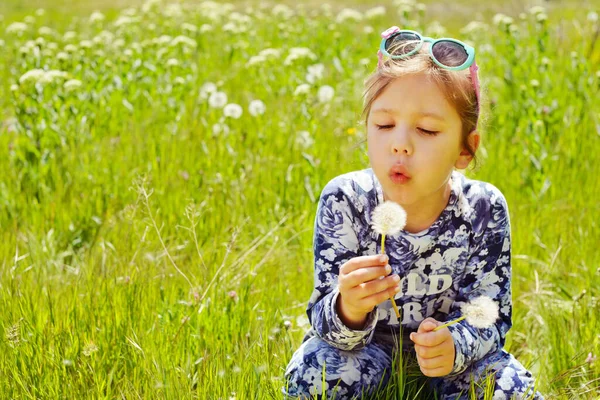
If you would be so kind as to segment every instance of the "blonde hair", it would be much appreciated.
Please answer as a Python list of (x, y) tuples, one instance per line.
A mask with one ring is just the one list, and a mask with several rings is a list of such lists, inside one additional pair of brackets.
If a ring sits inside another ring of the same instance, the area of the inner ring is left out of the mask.
[[(470, 76), (469, 69), (458, 71), (447, 70), (437, 65), (430, 56), (427, 48), (424, 44), (416, 54), (404, 59), (389, 59), (382, 62), (382, 66), (365, 79), (364, 99), (361, 120), (368, 127), (368, 117), (373, 103), (385, 89), (391, 83), (397, 78), (408, 75), (414, 75), (423, 73), (427, 74), (442, 92), (447, 100), (456, 110), (461, 120), (461, 144), (473, 158), (474, 164), (478, 165), (478, 160), (475, 154), (476, 150), (472, 148), (468, 141), (469, 133), (482, 124), (481, 117), (478, 112), (476, 94)], [(390, 48), (389, 53), (394, 54), (406, 46), (414, 45), (414, 41), (403, 41), (397, 46)], [(452, 53), (445, 56), (451, 58)]]

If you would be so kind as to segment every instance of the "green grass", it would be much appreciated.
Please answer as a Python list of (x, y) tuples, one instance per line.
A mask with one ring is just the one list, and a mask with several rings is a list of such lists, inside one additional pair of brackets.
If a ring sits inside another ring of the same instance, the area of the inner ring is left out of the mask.
[[(3, 2), (0, 23), (0, 261), (0, 392), (7, 398), (279, 398), (284, 369), (306, 330), (305, 308), (313, 285), (312, 232), (318, 196), (329, 179), (342, 173), (368, 167), (364, 128), (360, 123), (362, 82), (375, 66), (379, 32), (392, 25), (407, 26), (434, 37), (444, 33), (429, 20), (436, 18), (451, 36), (475, 45), (486, 103), (480, 168), (466, 175), (497, 185), (507, 197), (511, 216), (513, 252), (513, 325), (505, 347), (539, 378), (539, 388), (548, 398), (597, 399), (599, 391), (600, 359), (585, 361), (600, 354), (600, 265), (599, 244), (600, 188), (600, 63), (599, 24), (585, 18), (591, 6), (554, 5), (544, 23), (514, 3), (504, 12), (513, 16), (515, 29), (491, 23), (497, 5), (479, 9), (486, 31), (460, 32), (469, 17), (467, 1), (453, 14), (431, 1), (428, 11), (377, 17), (370, 21), (335, 23), (336, 4), (329, 13), (314, 5), (302, 7), (288, 23), (273, 17), (269, 4), (240, 24), (249, 32), (226, 33), (222, 28), (237, 15), (227, 12), (215, 22), (196, 7), (167, 17), (166, 6), (144, 14), (137, 8), (138, 21), (116, 28), (113, 23), (128, 12), (115, 8), (125, 3), (54, 2), (43, 15), (35, 15), (40, 3)], [(241, 118), (222, 120), (223, 110), (211, 108), (198, 92), (205, 82), (213, 82), (244, 110)], [(37, 68), (62, 70), (83, 85), (67, 92), (61, 79), (42, 85), (18, 81), (25, 72)], [(422, 381), (399, 367), (383, 397), (417, 397)], [(294, 96), (295, 87), (306, 82), (307, 66), (324, 63), (324, 77), (311, 86), (309, 94)], [(281, 48), (281, 56), (247, 68), (246, 62), (265, 48)], [(196, 47), (151, 42), (155, 38), (185, 34), (196, 41)], [(290, 47), (309, 47), (316, 57), (284, 64)], [(332, 103), (320, 104), (315, 93), (321, 85), (330, 85), (337, 91)], [(13, 22), (22, 20), (33, 15), (29, 30), (20, 36), (5, 29)], [(266, 103), (266, 114), (252, 117), (247, 104), (256, 98)], [(182, 22), (215, 27), (206, 33), (188, 31)], [(103, 22), (89, 23), (88, 16), (96, 8), (107, 14)], [(214, 124), (226, 123), (230, 133), (214, 133)], [(300, 131), (308, 131), (315, 144), (301, 140)], [(104, 31), (104, 40), (81, 47)], [(42, 35), (45, 41), (21, 50)], [(367, 23), (375, 30), (367, 35), (362, 29)], [(39, 33), (43, 25), (53, 30)]]

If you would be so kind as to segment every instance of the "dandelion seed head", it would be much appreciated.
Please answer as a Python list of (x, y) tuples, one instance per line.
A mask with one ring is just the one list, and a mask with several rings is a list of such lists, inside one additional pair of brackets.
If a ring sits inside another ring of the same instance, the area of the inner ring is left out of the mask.
[(372, 214), (372, 228), (380, 235), (393, 235), (401, 231), (406, 226), (407, 215), (405, 210), (398, 204), (392, 201), (388, 200), (376, 207)]
[(223, 92), (216, 91), (212, 93), (211, 94), (209, 98), (209, 106), (213, 108), (223, 108), (227, 103), (227, 95)]
[(468, 323), (474, 327), (482, 329), (492, 326), (499, 317), (499, 307), (497, 303), (488, 296), (481, 296), (472, 300), (472, 301), (461, 306), (461, 310)]
[(250, 102), (248, 109), (250, 114), (253, 116), (256, 116), (264, 114), (266, 110), (266, 106), (265, 105), (262, 101), (257, 99)]
[(317, 94), (318, 98), (321, 103), (325, 103), (330, 102), (333, 98), (335, 94), (335, 90), (330, 86), (329, 85), (325, 85), (321, 87), (320, 87)]
[(239, 105), (234, 103), (230, 103), (225, 106), (223, 110), (224, 116), (227, 117), (235, 119), (239, 119), (242, 115), (243, 114), (243, 110), (241, 106)]

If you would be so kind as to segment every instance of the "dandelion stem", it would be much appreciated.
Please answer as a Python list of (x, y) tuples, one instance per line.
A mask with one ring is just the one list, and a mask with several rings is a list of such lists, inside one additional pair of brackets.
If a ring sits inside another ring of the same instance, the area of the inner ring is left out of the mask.
[[(394, 298), (393, 295), (390, 295), (390, 301), (393, 307), (397, 317), (398, 321), (400, 321), (400, 313), (398, 309)], [(382, 250), (382, 254), (385, 254), (385, 234), (382, 234), (382, 247), (381, 245)]]
[(437, 331), (443, 328), (456, 323), (466, 318), (466, 316), (462, 316), (457, 319), (449, 322), (448, 322), (433, 329), (433, 331)]

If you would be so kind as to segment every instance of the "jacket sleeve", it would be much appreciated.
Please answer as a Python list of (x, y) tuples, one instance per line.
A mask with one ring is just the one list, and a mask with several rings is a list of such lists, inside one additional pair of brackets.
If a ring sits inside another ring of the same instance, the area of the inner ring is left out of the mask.
[(499, 317), (495, 324), (489, 328), (479, 329), (471, 326), (465, 319), (448, 327), (455, 343), (455, 359), (453, 369), (448, 376), (454, 376), (462, 373), (473, 363), (498, 350), (504, 346), (506, 334), (512, 325), (511, 272), (511, 248), (510, 221), (506, 200), (500, 191), (496, 189), (492, 195), (492, 206), (490, 212), (482, 218), (487, 221), (479, 245), (475, 245), (477, 249), (470, 257), (467, 263), (461, 286), (454, 303), (451, 307), (448, 321), (453, 320), (461, 316), (460, 306), (481, 295), (487, 295), (499, 305)]
[(341, 188), (338, 180), (334, 177), (325, 187), (321, 193), (317, 209), (314, 227), (313, 249), (314, 253), (314, 289), (308, 302), (307, 311), (308, 318), (316, 334), (331, 346), (344, 350), (357, 350), (363, 348), (371, 341), (378, 318), (377, 307), (368, 314), (366, 323), (362, 330), (355, 330), (345, 326), (338, 316), (336, 309), (336, 302), (339, 294), (338, 287), (339, 270), (344, 263), (352, 258), (359, 256), (359, 244), (357, 230), (361, 228), (357, 218), (354, 213), (355, 208), (348, 197)]

